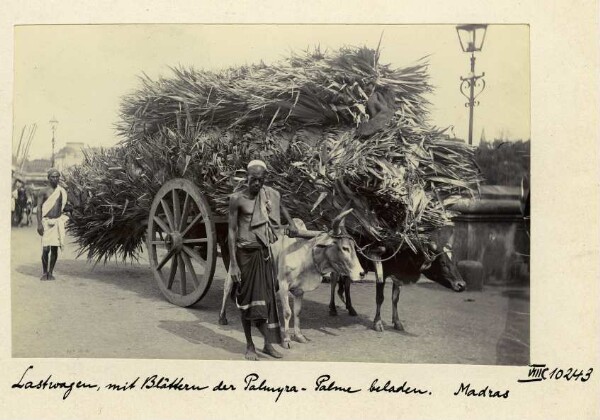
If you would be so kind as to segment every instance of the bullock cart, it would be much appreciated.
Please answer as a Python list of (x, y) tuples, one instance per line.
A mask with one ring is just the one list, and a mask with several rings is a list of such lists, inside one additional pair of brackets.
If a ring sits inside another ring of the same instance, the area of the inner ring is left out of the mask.
[[(216, 214), (210, 206), (206, 196), (192, 181), (181, 178), (175, 178), (165, 182), (154, 197), (148, 219), (146, 242), (149, 262), (155, 279), (162, 293), (170, 303), (183, 307), (188, 307), (200, 301), (207, 293), (213, 280), (218, 254), (217, 245), (226, 270), (229, 266), (228, 231), (228, 216)], [(302, 230), (297, 236), (307, 238), (315, 237), (320, 231)]]
[(163, 294), (176, 305), (190, 306), (206, 295), (214, 276), (218, 247), (227, 268), (227, 199), (236, 171), (253, 158), (263, 158), (273, 175), (273, 186), (282, 193), (282, 203), (313, 227), (329, 226), (347, 202), (356, 210), (346, 229), (361, 243), (365, 241), (399, 247), (403, 243), (415, 251), (431, 231), (450, 223), (449, 205), (480, 178), (472, 162), (473, 152), (468, 145), (450, 138), (444, 130), (427, 125), (428, 102), (424, 97), (431, 92), (426, 61), (400, 68), (379, 62), (380, 50), (365, 48), (345, 48), (325, 54), (318, 51), (295, 54), (271, 66), (260, 64), (216, 73), (191, 69), (174, 69), (174, 76), (153, 81), (145, 77), (140, 88), (122, 99), (118, 132), (123, 141), (114, 148), (88, 153), (84, 162), (73, 168), (67, 180), (69, 196), (80, 199), (67, 228), (77, 241), (80, 253), (99, 261), (115, 257), (136, 258), (145, 241), (153, 273)]

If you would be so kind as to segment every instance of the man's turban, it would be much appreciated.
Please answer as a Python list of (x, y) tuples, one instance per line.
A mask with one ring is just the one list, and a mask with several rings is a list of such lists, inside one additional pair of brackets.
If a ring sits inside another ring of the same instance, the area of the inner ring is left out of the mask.
[(248, 169), (253, 166), (256, 166), (264, 168), (266, 171), (267, 167), (264, 161), (260, 160), (253, 160), (251, 161), (250, 161), (247, 167), (247, 169)]
[(47, 173), (48, 179), (51, 175), (52, 176), (55, 174), (59, 176), (60, 176), (60, 172), (56, 169), (55, 168), (52, 168), (48, 169)]

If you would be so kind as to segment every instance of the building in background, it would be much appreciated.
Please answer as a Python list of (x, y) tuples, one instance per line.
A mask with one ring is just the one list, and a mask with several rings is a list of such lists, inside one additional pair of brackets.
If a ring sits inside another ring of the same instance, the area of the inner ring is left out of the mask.
[[(37, 190), (46, 184), (47, 180), (47, 171), (51, 166), (51, 159), (37, 159), (31, 160), (25, 159), (21, 166), (15, 164), (15, 160), (13, 156), (12, 178), (14, 183), (16, 179), (20, 179), (27, 185)], [(83, 163), (85, 143), (81, 142), (67, 142), (65, 146), (59, 150), (55, 156), (55, 166), (61, 173), (78, 164)]]
[(36, 159), (31, 161), (27, 160), (25, 161), (22, 168), (19, 173), (20, 178), (24, 181), (26, 185), (31, 185), (36, 187), (40, 187), (46, 185), (47, 179), (47, 171), (50, 167), (51, 163), (50, 159)]
[(84, 158), (83, 150), (86, 145), (82, 142), (67, 142), (65, 146), (56, 153), (55, 160), (55, 168), (62, 172), (65, 170), (82, 162)]

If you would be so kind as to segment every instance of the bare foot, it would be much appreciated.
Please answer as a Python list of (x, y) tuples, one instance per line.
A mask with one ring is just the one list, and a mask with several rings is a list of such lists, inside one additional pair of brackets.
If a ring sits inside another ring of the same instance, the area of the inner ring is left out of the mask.
[(245, 359), (248, 360), (254, 361), (258, 361), (259, 359), (255, 349), (254, 345), (248, 345), (247, 348), (245, 355)]
[(48, 274), (46, 273), (44, 273), (40, 278), (40, 280), (45, 281), (45, 280), (49, 280)]
[(48, 276), (48, 280), (56, 280), (56, 278), (51, 274), (53, 273), (49, 273)]
[(271, 344), (267, 343), (265, 343), (265, 345), (263, 349), (262, 350), (264, 353), (269, 355), (275, 358), (281, 358), (284, 356), (276, 350)]

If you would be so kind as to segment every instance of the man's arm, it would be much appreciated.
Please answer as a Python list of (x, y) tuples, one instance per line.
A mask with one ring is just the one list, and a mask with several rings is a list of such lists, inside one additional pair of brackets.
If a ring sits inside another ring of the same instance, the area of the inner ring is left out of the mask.
[(74, 207), (72, 203), (69, 200), (69, 195), (66, 189), (65, 190), (66, 194), (64, 195), (65, 199), (65, 205), (63, 209), (63, 213), (68, 213), (72, 218), (73, 207)]
[(228, 243), (230, 256), (229, 273), (233, 281), (237, 282), (241, 281), (240, 272), (236, 257), (236, 243), (238, 228), (238, 219), (239, 197), (236, 193), (230, 196), (229, 203), (228, 232)]
[(288, 229), (289, 233), (287, 234), (291, 237), (293, 237), (297, 235), (298, 230), (295, 224), (286, 207), (282, 204), (280, 205), (281, 209), (281, 212), (286, 220), (287, 220), (289, 226)]
[(46, 194), (45, 190), (41, 190), (38, 195), (37, 214), (37, 216), (36, 214), (38, 224), (37, 231), (39, 235), (43, 235), (44, 231), (42, 223), (42, 206), (46, 199)]

